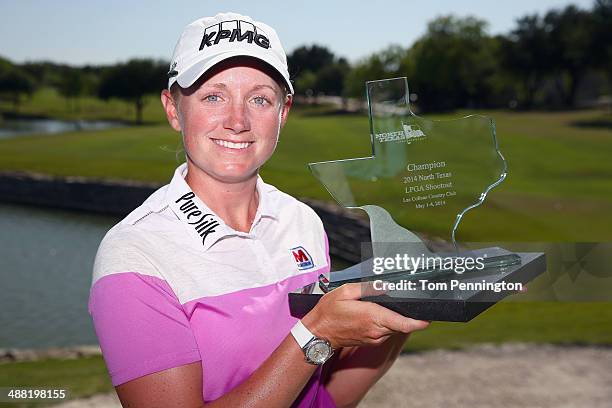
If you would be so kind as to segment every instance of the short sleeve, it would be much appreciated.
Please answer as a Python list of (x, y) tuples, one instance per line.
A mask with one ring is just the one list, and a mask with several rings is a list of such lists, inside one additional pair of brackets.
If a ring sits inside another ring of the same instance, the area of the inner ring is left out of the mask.
[(198, 348), (188, 319), (180, 303), (172, 289), (164, 279), (139, 270), (139, 264), (143, 271), (150, 270), (152, 265), (146, 265), (146, 258), (132, 247), (129, 251), (122, 245), (112, 245), (113, 241), (105, 238), (97, 254), (93, 285), (91, 286), (88, 308), (113, 385), (116, 386), (142, 376), (201, 360)]
[(308, 204), (291, 197), (297, 204), (299, 213), (303, 221), (303, 229), (300, 234), (309, 234), (316, 246), (319, 264), (321, 265), (325, 264), (328, 273), (331, 265), (331, 262), (329, 252), (329, 243), (327, 233), (323, 222), (315, 210)]

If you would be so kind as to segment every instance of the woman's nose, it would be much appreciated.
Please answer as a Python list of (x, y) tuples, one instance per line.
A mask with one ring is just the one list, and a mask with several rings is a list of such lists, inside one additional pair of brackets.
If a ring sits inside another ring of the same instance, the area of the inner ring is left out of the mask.
[(247, 109), (246, 105), (241, 103), (233, 103), (228, 107), (229, 111), (225, 119), (224, 127), (236, 133), (239, 133), (245, 131), (250, 130), (250, 126)]

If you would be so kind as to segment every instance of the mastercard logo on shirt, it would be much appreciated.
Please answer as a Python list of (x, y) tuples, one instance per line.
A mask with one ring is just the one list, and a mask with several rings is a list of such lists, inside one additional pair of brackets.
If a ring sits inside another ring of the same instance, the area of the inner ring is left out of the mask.
[(291, 252), (298, 267), (298, 270), (306, 270), (314, 267), (314, 263), (311, 257), (307, 251), (302, 246), (298, 246), (290, 249)]

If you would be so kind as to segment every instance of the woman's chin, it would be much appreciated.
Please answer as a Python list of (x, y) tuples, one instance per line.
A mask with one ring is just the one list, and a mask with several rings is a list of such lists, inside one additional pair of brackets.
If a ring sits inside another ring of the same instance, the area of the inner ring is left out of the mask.
[(253, 168), (253, 166), (239, 165), (235, 163), (229, 163), (219, 165), (219, 163), (215, 166), (207, 166), (202, 162), (200, 166), (196, 160), (196, 162), (189, 160), (191, 163), (191, 168), (193, 168), (195, 173), (199, 173), (201, 177), (209, 177), (218, 181), (226, 183), (238, 183), (247, 181), (257, 175), (257, 168)]
[(247, 181), (257, 175), (257, 171), (249, 169), (250, 170), (244, 169), (230, 169), (232, 170), (221, 171), (216, 173), (213, 177), (220, 181), (228, 183), (237, 183)]

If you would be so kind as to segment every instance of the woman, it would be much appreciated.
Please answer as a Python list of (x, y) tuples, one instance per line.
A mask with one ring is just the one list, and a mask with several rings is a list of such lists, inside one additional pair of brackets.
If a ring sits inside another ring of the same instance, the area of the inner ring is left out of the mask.
[(186, 27), (174, 51), (167, 90), (162, 91), (161, 100), (170, 125), (182, 134), (187, 163), (178, 167), (170, 183), (153, 193), (144, 203), (108, 232), (101, 244), (96, 258), (89, 308), (112, 381), (124, 406), (137, 407), (266, 406), (355, 406), (373, 384), (386, 372), (400, 351), (408, 333), (426, 327), (427, 323), (410, 319), (371, 303), (356, 300), (365, 295), (358, 284), (346, 285), (325, 295), (314, 309), (300, 321), (289, 314), (287, 293), (314, 282), (330, 269), (326, 236), (321, 221), (309, 207), (262, 181), (257, 171), (272, 155), (291, 106), (293, 90), (287, 69), (286, 56), (273, 28), (238, 14), (228, 13), (198, 20)]

